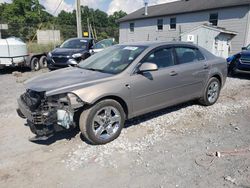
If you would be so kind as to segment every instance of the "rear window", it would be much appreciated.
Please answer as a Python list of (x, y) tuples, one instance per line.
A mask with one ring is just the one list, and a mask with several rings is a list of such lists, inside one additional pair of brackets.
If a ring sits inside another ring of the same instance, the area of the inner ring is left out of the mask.
[(192, 62), (201, 61), (205, 59), (201, 52), (197, 49), (196, 48), (184, 47), (179, 47), (175, 48), (175, 49), (179, 64), (191, 63)]

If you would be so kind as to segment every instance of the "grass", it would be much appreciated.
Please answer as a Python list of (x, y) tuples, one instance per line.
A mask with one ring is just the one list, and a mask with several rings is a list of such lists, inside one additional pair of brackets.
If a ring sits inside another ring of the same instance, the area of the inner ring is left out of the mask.
[(54, 43), (47, 44), (43, 44), (31, 43), (27, 43), (28, 51), (30, 53), (38, 53), (49, 52), (53, 50), (58, 44), (52, 44)]

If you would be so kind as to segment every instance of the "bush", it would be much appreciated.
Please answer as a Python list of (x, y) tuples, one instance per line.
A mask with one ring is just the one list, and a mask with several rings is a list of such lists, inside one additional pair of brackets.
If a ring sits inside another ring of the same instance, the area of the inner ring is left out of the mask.
[(28, 52), (31, 53), (38, 53), (49, 52), (53, 50), (58, 44), (52, 44), (54, 43), (46, 44), (41, 44), (33, 43), (29, 43), (27, 44), (28, 48)]

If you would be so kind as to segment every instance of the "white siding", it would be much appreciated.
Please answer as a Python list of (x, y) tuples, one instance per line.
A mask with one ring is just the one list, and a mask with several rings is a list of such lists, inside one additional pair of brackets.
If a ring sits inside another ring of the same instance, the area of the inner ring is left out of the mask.
[(246, 46), (250, 44), (250, 5), (249, 7), (248, 19), (247, 23), (248, 29), (246, 32), (246, 41), (244, 46)]
[[(170, 30), (169, 27), (170, 17), (162, 17), (164, 22), (164, 27), (163, 31), (157, 31), (157, 18), (152, 18), (121, 23), (120, 26), (120, 43), (126, 42), (139, 41), (155, 40), (166, 41), (179, 40), (179, 36), (181, 32), (186, 32), (198, 26), (209, 22), (209, 17), (210, 13), (219, 12), (219, 18), (218, 27), (224, 27), (225, 29), (238, 32), (238, 34), (232, 41), (232, 49), (231, 53), (237, 53), (245, 43), (248, 24), (247, 23), (248, 14), (249, 10), (249, 6), (242, 6), (240, 7), (228, 8), (216, 10), (198, 12), (173, 16), (177, 18), (177, 26), (176, 30)], [(129, 33), (129, 23), (135, 22), (135, 29), (134, 33)]]
[[(202, 27), (199, 28), (190, 32), (186, 33), (182, 35), (182, 41), (188, 42), (187, 41), (188, 35), (193, 35), (195, 36), (194, 40), (194, 44), (195, 44), (199, 45), (212, 52), (213, 52), (214, 49), (213, 48), (216, 35), (217, 37), (220, 33), (220, 32), (210, 29), (206, 29)], [(202, 36), (201, 34), (202, 32)]]

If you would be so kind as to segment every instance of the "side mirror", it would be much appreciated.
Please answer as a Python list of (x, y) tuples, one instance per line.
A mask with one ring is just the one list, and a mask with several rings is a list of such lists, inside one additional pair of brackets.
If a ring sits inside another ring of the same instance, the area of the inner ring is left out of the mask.
[(242, 47), (242, 50), (247, 50), (247, 47)]
[(142, 64), (139, 68), (139, 72), (143, 73), (144, 72), (153, 71), (157, 71), (158, 70), (158, 66), (154, 63), (146, 62)]

